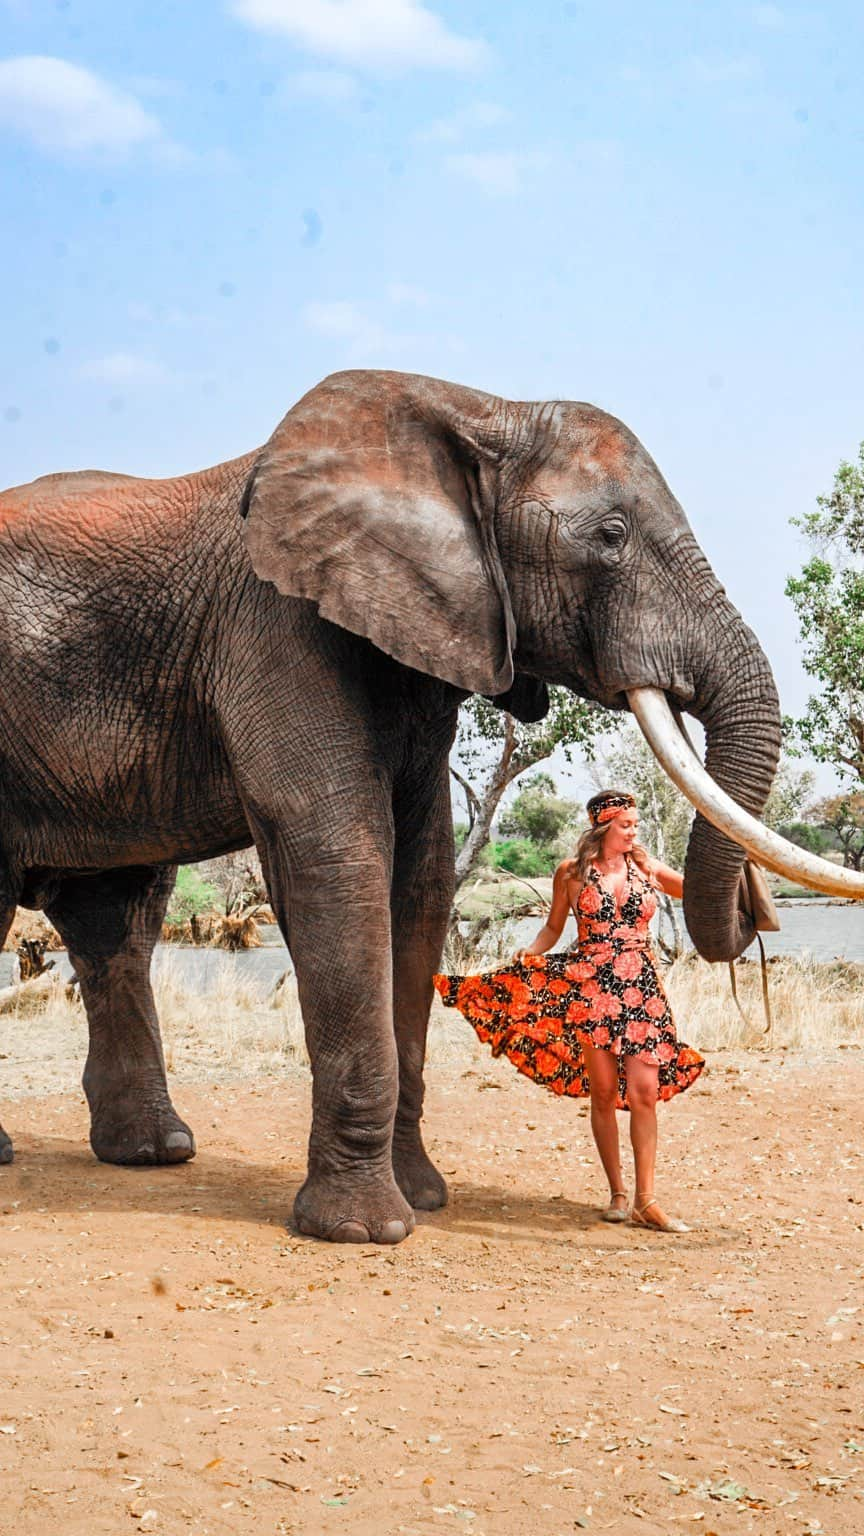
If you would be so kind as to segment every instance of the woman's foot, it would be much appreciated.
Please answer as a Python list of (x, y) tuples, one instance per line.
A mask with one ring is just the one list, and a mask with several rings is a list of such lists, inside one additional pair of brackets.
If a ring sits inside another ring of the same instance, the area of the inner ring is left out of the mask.
[(692, 1229), (678, 1218), (667, 1216), (653, 1195), (637, 1197), (632, 1210), (631, 1217), (633, 1224), (665, 1233), (687, 1233)]
[(620, 1223), (625, 1221), (629, 1218), (630, 1212), (628, 1207), (626, 1190), (611, 1190), (610, 1195), (610, 1201), (608, 1206), (601, 1214), (601, 1219), (610, 1223)]

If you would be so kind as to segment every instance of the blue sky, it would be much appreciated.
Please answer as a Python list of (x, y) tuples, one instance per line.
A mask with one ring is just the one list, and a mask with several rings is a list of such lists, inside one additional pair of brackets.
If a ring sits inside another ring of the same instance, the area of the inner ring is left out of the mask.
[(0, 465), (6, 485), (58, 468), (93, 466), (164, 475), (226, 459), (263, 441), (292, 402), (321, 376), (343, 366), (387, 366), (439, 375), (514, 397), (588, 399), (619, 415), (640, 435), (681, 500), (714, 567), (769, 651), (787, 711), (801, 707), (807, 691), (784, 581), (803, 556), (789, 518), (808, 509), (864, 435), (864, 218), (862, 212), (864, 9), (859, 5), (676, 0), (510, 4), (497, 0), (193, 0), (110, 5), (104, 0), (0, 0), (0, 151), (4, 213)]

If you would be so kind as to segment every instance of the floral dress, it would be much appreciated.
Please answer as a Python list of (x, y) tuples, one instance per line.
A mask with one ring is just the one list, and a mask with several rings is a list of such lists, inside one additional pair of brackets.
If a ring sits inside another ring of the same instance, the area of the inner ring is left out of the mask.
[(446, 1005), (456, 1007), (473, 1026), (480, 1040), (491, 1045), (493, 1055), (506, 1054), (521, 1072), (556, 1094), (577, 1097), (590, 1093), (582, 1046), (587, 1044), (618, 1056), (618, 1109), (629, 1109), (624, 1063), (628, 1055), (658, 1066), (658, 1097), (664, 1101), (691, 1086), (706, 1064), (693, 1048), (677, 1040), (672, 1014), (650, 945), (649, 922), (658, 908), (654, 889), (627, 855), (627, 893), (620, 907), (592, 864), (577, 901), (578, 938), (574, 946), (566, 951), (527, 957), (490, 973), (467, 976), (435, 975), (434, 984)]

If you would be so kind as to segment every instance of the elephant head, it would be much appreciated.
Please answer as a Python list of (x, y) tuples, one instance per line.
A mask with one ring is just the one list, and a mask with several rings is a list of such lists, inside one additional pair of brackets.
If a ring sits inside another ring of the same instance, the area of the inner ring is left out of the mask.
[[(570, 402), (512, 402), (441, 381), (389, 372), (356, 371), (333, 375), (314, 388), (286, 416), (256, 460), (244, 496), (249, 556), (256, 573), (285, 593), (311, 599), (325, 618), (370, 640), (400, 662), (465, 690), (495, 696), (524, 719), (543, 715), (546, 683), (558, 683), (614, 709), (638, 708), (650, 689), (702, 721), (707, 734), (706, 772), (743, 812), (758, 815), (767, 797), (779, 753), (780, 717), (775, 685), (765, 656), (708, 565), (678, 504), (650, 456), (626, 426), (592, 405)], [(685, 915), (696, 946), (709, 959), (732, 959), (750, 943), (754, 929), (736, 899), (744, 853), (735, 819), (719, 827), (704, 794), (687, 783), (682, 785), (700, 809), (691, 836), (685, 872)]]

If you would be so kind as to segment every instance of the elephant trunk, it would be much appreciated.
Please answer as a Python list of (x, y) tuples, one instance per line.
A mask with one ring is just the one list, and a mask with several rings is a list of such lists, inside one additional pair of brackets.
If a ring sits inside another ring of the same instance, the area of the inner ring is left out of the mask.
[[(743, 633), (742, 662), (723, 677), (717, 689), (707, 689), (690, 707), (706, 730), (706, 769), (711, 778), (742, 808), (757, 817), (766, 802), (779, 757), (781, 724), (778, 695), (768, 663), (752, 633), (737, 619)], [(747, 948), (756, 934), (751, 917), (739, 908), (738, 894), (745, 849), (697, 812), (688, 844), (684, 875), (684, 912), (688, 930), (699, 953), (709, 961), (733, 960)]]
[[(757, 817), (766, 802), (779, 756), (781, 729), (779, 702), (770, 666), (757, 640), (713, 579), (706, 607), (713, 611), (710, 647), (702, 648), (703, 663), (695, 668), (693, 697), (686, 707), (705, 727), (707, 745), (705, 767), (709, 776), (729, 797), (730, 812), (739, 807)], [(738, 894), (746, 849), (720, 828), (739, 836), (732, 817), (707, 819), (700, 810), (700, 799), (683, 780), (678, 780), (698, 808), (687, 850), (684, 877), (684, 912), (688, 930), (699, 953), (709, 961), (731, 960), (741, 954), (756, 936), (752, 919), (739, 907)], [(642, 729), (646, 729), (637, 691), (630, 699)], [(711, 808), (704, 799), (701, 803), (710, 815)], [(706, 633), (703, 608), (702, 635)], [(705, 561), (704, 578), (710, 574)]]

